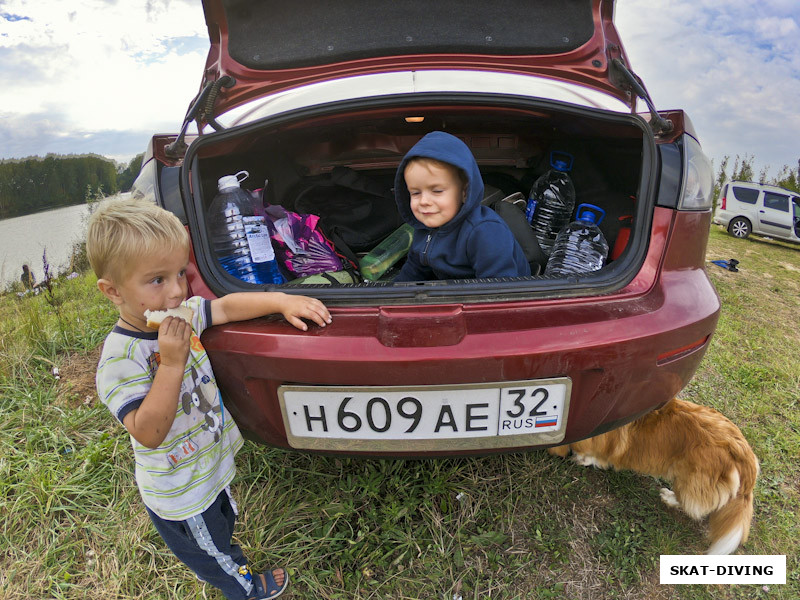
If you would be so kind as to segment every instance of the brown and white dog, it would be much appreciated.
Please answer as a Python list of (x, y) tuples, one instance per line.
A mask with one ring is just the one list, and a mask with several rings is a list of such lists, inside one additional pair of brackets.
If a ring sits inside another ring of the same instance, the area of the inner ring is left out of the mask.
[(738, 427), (716, 410), (675, 398), (665, 406), (615, 430), (575, 443), (548, 449), (551, 454), (565, 457), (572, 451), (577, 464), (602, 468), (627, 469), (673, 482), (673, 490), (661, 488), (661, 498), (668, 506), (680, 508), (697, 521), (709, 515), (709, 536), (712, 544), (706, 554), (730, 554), (747, 540), (753, 513), (753, 490), (759, 470), (759, 462)]

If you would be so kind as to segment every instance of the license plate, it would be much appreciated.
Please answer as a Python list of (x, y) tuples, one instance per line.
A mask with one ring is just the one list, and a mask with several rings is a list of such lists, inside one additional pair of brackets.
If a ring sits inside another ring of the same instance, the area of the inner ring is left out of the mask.
[(462, 450), (511, 448), (558, 443), (564, 439), (571, 387), (570, 378), (478, 384), (381, 387), (312, 386), (286, 385), (279, 388), (279, 398), (288, 440), (292, 447), (315, 450), (424, 452), (434, 450)]

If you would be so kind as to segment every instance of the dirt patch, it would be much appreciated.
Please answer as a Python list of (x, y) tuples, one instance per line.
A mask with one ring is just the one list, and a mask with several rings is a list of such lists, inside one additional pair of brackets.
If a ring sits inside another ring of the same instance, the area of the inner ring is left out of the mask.
[(780, 264), (778, 265), (789, 271), (796, 272), (800, 272), (800, 269), (789, 263), (783, 262), (777, 264)]
[(91, 405), (98, 400), (95, 383), (96, 370), (102, 348), (102, 344), (88, 353), (75, 353), (66, 355), (60, 362), (58, 366), (59, 372), (59, 391), (58, 395), (59, 401), (71, 408), (75, 408), (81, 405)]

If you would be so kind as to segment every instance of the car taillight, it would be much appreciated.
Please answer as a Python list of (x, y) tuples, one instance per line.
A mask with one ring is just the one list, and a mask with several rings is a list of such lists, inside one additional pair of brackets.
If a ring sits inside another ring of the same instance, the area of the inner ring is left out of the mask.
[(678, 206), (678, 210), (708, 210), (712, 204), (712, 194), (714, 186), (714, 179), (711, 161), (706, 157), (697, 141), (688, 135), (684, 135), (684, 170), (681, 194)]
[(142, 165), (141, 169), (132, 186), (131, 192), (133, 198), (145, 198), (157, 204), (156, 194), (157, 172), (157, 161), (152, 158)]
[(724, 210), (726, 209), (726, 196), (723, 196), (721, 200), (721, 209)]

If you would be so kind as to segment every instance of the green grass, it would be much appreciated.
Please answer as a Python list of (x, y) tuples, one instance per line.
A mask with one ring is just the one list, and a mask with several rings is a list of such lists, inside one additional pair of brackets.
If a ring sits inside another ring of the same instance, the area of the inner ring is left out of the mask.
[[(737, 240), (713, 227), (707, 258), (740, 259), (739, 274), (707, 266), (724, 305), (719, 325), (700, 370), (681, 396), (719, 409), (741, 427), (762, 462), (751, 539), (740, 553), (788, 555), (788, 584), (765, 591), (758, 586), (661, 586), (658, 582), (659, 555), (705, 552), (704, 527), (661, 504), (658, 481), (631, 473), (587, 469), (540, 452), (479, 458), (432, 460), (360, 460), (289, 453), (247, 443), (239, 456), (234, 492), (242, 509), (236, 534), (255, 567), (289, 564), (293, 581), (287, 599), (453, 599), (639, 598), (712, 599), (800, 597), (798, 558), (800, 491), (800, 413), (797, 400), (800, 387), (800, 248), (757, 239)], [(220, 599), (217, 591), (200, 583), (167, 550), (147, 519), (136, 491), (129, 438), (93, 396), (94, 351), (114, 320), (114, 312), (94, 290), (94, 278), (87, 276), (55, 286), (54, 297), (0, 297), (0, 549), (0, 598)]]

